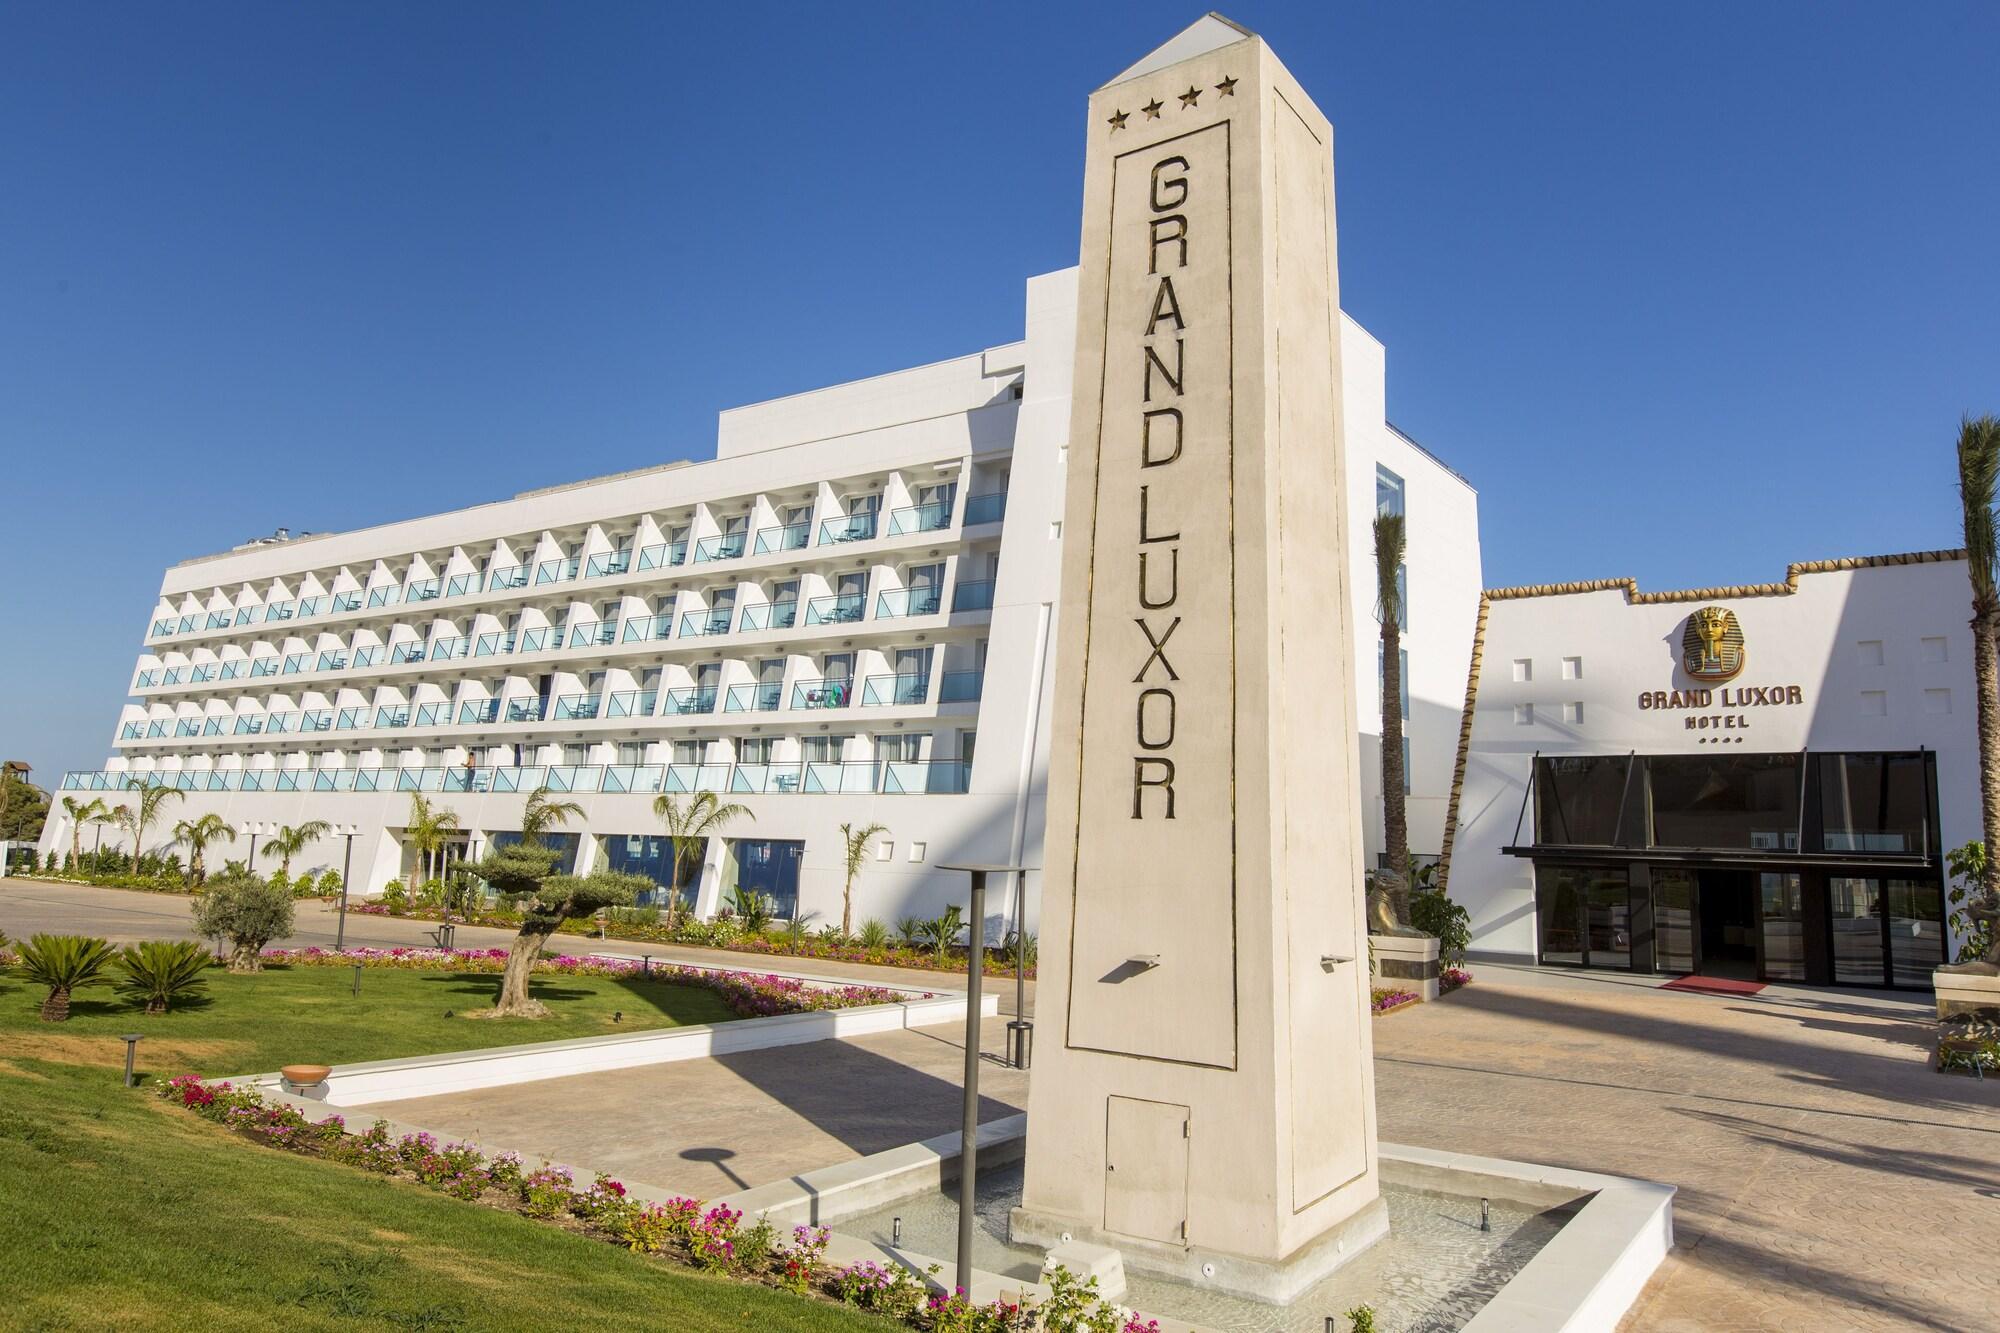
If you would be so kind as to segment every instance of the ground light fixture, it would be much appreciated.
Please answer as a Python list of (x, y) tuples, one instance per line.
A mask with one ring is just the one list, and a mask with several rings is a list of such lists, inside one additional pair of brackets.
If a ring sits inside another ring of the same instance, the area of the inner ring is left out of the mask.
[(362, 965), (358, 963), (353, 965), (353, 974), (352, 993), (354, 997), (358, 999), (361, 983)]
[(353, 841), (360, 831), (358, 825), (350, 823), (335, 827), (335, 833), (345, 839), (345, 849), (341, 882), (341, 891), (335, 948), (337, 953), (344, 948), (344, 933), (350, 885)]
[(966, 871), (970, 877), (970, 899), (968, 913), (968, 981), (966, 1000), (965, 1058), (962, 1097), (960, 1193), (955, 1282), (960, 1289), (970, 1292), (972, 1236), (976, 1211), (976, 1198), (981, 1000), (983, 975), (985, 895), (988, 874), (1022, 874), (1024, 866), (966, 863), (939, 866), (946, 871)]
[(136, 1083), (135, 1068), (135, 1052), (137, 1044), (144, 1034), (128, 1033), (121, 1036), (125, 1044), (124, 1087), (133, 1087)]

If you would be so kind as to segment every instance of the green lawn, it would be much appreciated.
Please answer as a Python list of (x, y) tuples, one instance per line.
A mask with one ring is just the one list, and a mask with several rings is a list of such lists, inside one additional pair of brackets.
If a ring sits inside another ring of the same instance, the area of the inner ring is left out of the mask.
[(474, 1019), (463, 1015), (490, 1006), (499, 988), (499, 975), (364, 967), (357, 999), (350, 967), (284, 966), (245, 976), (210, 967), (203, 997), (181, 1001), (168, 1014), (150, 1017), (108, 987), (77, 991), (68, 1023), (45, 1025), (37, 1017), (44, 990), (0, 972), (0, 1055), (122, 1062), (121, 1033), (144, 1033), (138, 1049), (139, 1068), (148, 1076), (195, 1072), (209, 1077), (261, 1073), (292, 1063), (337, 1064), (477, 1048), (586, 1037), (648, 1028), (729, 1021), (735, 1016), (712, 991), (694, 987), (590, 976), (551, 975), (534, 979), (531, 991), (555, 1012), (547, 1019)]
[(453, 1200), (419, 1186), (249, 1143), (121, 1083), (116, 1069), (11, 1057), (0, 1061), (0, 1253), (6, 1254), (3, 1325), (16, 1329), (550, 1329), (887, 1331), (880, 1320), (762, 1288), (707, 1277), (520, 1217)]
[(533, 989), (557, 1014), (543, 1021), (444, 1018), (491, 1003), (498, 976), (365, 968), (357, 1001), (349, 968), (291, 967), (245, 977), (210, 969), (208, 1003), (148, 1019), (108, 990), (84, 991), (66, 1025), (39, 1022), (40, 989), (0, 972), (0, 1254), (6, 1255), (2, 1326), (23, 1329), (543, 1329), (584, 1326), (624, 1329), (886, 1330), (883, 1321), (766, 1289), (713, 1278), (403, 1182), (253, 1144), (122, 1083), (122, 1032), (144, 1032), (141, 1066), (146, 1075), (259, 1073), (293, 1061), (347, 1062), (730, 1018), (719, 999), (704, 989), (586, 977), (549, 976)]

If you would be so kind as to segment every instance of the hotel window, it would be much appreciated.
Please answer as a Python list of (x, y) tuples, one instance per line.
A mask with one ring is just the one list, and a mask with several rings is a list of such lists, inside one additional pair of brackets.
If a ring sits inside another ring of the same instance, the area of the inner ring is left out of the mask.
[(698, 738), (675, 739), (672, 743), (672, 762), (677, 765), (686, 766), (694, 766), (702, 763), (707, 744), (705, 740)]
[(922, 744), (925, 738), (922, 734), (878, 734), (874, 739), (876, 759), (885, 763), (915, 763), (921, 760)]
[(1403, 515), (1405, 511), (1405, 481), (1397, 474), (1379, 465), (1376, 470), (1376, 503), (1378, 515)]
[(640, 741), (620, 741), (617, 746), (617, 765), (625, 767), (635, 767), (645, 763), (644, 757), (645, 743)]
[(769, 764), (773, 762), (775, 739), (768, 737), (745, 737), (737, 742), (737, 762), (741, 764)]
[(809, 763), (837, 763), (842, 761), (845, 744), (849, 737), (842, 735), (823, 735), (803, 738), (802, 747), (805, 761)]

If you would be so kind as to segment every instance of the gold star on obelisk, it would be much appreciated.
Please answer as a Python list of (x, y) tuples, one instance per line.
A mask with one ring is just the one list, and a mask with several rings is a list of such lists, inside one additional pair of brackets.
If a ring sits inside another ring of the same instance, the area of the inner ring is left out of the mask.
[(1108, 118), (1108, 122), (1114, 132), (1124, 128), (1129, 116), (1121, 110), (1117, 110), (1112, 116)]
[(1233, 96), (1234, 87), (1237, 81), (1231, 76), (1214, 86), (1220, 95), (1226, 97)]
[(1196, 106), (1202, 91), (1192, 85), (1188, 91), (1180, 95), (1180, 101), (1183, 107), (1192, 107)]
[(1157, 98), (1142, 108), (1148, 119), (1155, 119), (1159, 118), (1161, 110), (1164, 104)]

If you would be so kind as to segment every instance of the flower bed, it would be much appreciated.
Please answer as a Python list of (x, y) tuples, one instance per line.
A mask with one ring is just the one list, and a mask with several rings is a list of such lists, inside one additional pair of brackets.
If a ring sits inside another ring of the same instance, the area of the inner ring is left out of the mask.
[(1440, 995), (1446, 994), (1469, 984), (1473, 981), (1473, 976), (1468, 970), (1458, 967), (1447, 967), (1441, 971), (1439, 978)]
[(618, 1181), (601, 1174), (579, 1186), (568, 1171), (546, 1165), (531, 1171), (515, 1153), (487, 1157), (468, 1143), (442, 1143), (426, 1132), (391, 1139), (386, 1123), (378, 1120), (365, 1132), (351, 1134), (338, 1114), (313, 1123), (289, 1104), (267, 1102), (257, 1090), (185, 1075), (154, 1084), (156, 1095), (258, 1143), (420, 1184), (458, 1199), (527, 1217), (661, 1260), (879, 1314), (928, 1333), (1158, 1333), (1158, 1324), (1096, 1297), (1096, 1278), (1080, 1281), (1060, 1267), (1042, 1275), (1053, 1294), (1045, 1301), (971, 1303), (962, 1292), (938, 1294), (906, 1270), (867, 1262), (845, 1267), (825, 1262), (829, 1233), (821, 1227), (795, 1226), (787, 1242), (763, 1219), (746, 1226), (742, 1212), (684, 1196), (641, 1205)]
[(1407, 1005), (1419, 1003), (1422, 997), (1412, 992), (1395, 988), (1372, 988), (1371, 993), (1371, 1011), (1374, 1016), (1381, 1016)]
[[(736, 971), (713, 972), (689, 967), (657, 964), (648, 967), (642, 960), (554, 955), (536, 961), (536, 973), (626, 978), (645, 977), (665, 983), (699, 987), (715, 992), (732, 1011), (747, 1018), (902, 1002), (910, 996), (887, 988), (859, 985), (820, 987), (791, 978)], [(371, 948), (357, 947), (339, 951), (312, 947), (266, 950), (262, 956), (268, 962), (307, 966), (353, 966), (491, 973), (503, 972), (509, 955), (506, 949)]]

